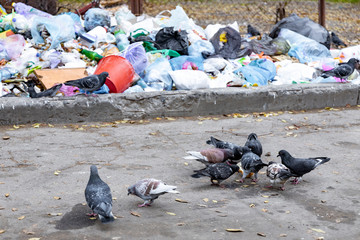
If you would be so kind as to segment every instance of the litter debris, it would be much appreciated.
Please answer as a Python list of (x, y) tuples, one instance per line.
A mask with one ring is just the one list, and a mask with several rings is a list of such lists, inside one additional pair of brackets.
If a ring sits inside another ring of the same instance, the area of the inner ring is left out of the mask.
[[(29, 97), (34, 98), (59, 96), (67, 97), (87, 92), (75, 87), (63, 85), (66, 81), (79, 79), (104, 72), (109, 74), (103, 86), (92, 94), (130, 93), (135, 92), (184, 90), (211, 88), (242, 87), (252, 87), (268, 85), (321, 83), (323, 82), (360, 84), (360, 62), (355, 63), (354, 70), (343, 76), (325, 74), (347, 62), (352, 58), (360, 59), (360, 46), (349, 46), (341, 42), (340, 36), (307, 18), (302, 18), (294, 14), (282, 19), (274, 25), (269, 33), (260, 33), (248, 23), (248, 32), (240, 34), (238, 21), (228, 25), (218, 24), (211, 24), (203, 28), (187, 15), (183, 8), (178, 5), (175, 9), (162, 11), (153, 17), (146, 15), (134, 16), (125, 4), (115, 12), (106, 10), (97, 0), (75, 11), (53, 15), (20, 2), (12, 5), (12, 13), (3, 12), (0, 18), (0, 97)], [(339, 49), (331, 49), (331, 43)]]

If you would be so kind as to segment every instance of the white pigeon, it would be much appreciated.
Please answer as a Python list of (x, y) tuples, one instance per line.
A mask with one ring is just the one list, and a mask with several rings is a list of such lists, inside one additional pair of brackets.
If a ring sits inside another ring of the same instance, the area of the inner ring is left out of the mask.
[(147, 178), (149, 179), (143, 179), (139, 181), (133, 185), (128, 188), (128, 195), (133, 194), (131, 195), (135, 195), (139, 197), (145, 201), (143, 204), (137, 206), (139, 207), (150, 206), (152, 202), (160, 196), (166, 193), (180, 193), (174, 189), (178, 188), (175, 186), (165, 184), (163, 181), (151, 178)]

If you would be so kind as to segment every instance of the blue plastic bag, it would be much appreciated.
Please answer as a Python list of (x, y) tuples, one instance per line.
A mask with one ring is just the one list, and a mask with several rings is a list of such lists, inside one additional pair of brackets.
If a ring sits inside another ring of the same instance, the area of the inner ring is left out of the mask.
[(155, 62), (148, 66), (145, 70), (145, 75), (144, 80), (147, 85), (158, 90), (171, 90), (172, 88), (173, 83), (172, 79), (169, 74), (169, 72), (173, 70), (172, 69), (168, 59), (166, 58), (159, 58), (155, 60)]
[(177, 70), (188, 69), (190, 68), (194, 70), (199, 70), (203, 71), (204, 69), (203, 64), (204, 58), (203, 58), (200, 56), (188, 56), (184, 55), (182, 56), (176, 57), (169, 60), (170, 63), (173, 71)]
[(39, 32), (39, 27), (44, 26), (50, 34), (52, 40), (51, 45), (49, 49), (57, 48), (61, 42), (65, 42), (75, 38), (75, 32), (74, 21), (71, 16), (66, 14), (55, 16), (52, 18), (39, 17), (35, 17), (31, 26), (31, 33), (34, 40), (36, 44), (44, 43), (44, 39), (41, 36)]
[(266, 59), (256, 59), (245, 66), (238, 69), (233, 72), (238, 75), (240, 71), (248, 82), (252, 84), (263, 85), (267, 85), (269, 81), (273, 80), (273, 79), (276, 75), (276, 68), (275, 64), (271, 61)]
[(287, 55), (297, 58), (302, 63), (307, 63), (320, 60), (324, 58), (332, 58), (331, 55), (330, 50), (328, 49), (322, 44), (316, 41), (306, 37), (302, 35), (285, 28), (282, 28), (280, 31), (279, 36), (289, 41), (291, 47)]
[(213, 55), (215, 53), (215, 49), (211, 42), (207, 40), (198, 40), (190, 45), (188, 49), (188, 55), (193, 56), (203, 56), (202, 53), (209, 55)]

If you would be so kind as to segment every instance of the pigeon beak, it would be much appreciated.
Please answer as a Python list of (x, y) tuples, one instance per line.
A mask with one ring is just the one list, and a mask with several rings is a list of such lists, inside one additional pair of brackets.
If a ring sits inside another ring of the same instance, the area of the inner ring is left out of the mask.
[(130, 195), (129, 191), (127, 194), (128, 195)]
[(281, 156), (279, 155), (278, 153), (277, 157)]

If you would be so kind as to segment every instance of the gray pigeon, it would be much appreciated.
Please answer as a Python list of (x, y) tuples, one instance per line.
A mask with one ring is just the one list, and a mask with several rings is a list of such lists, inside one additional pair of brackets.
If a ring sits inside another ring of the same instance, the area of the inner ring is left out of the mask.
[(247, 29), (247, 33), (251, 35), (252, 36), (261, 36), (260, 32), (254, 27), (252, 25), (248, 24)]
[(85, 196), (87, 204), (91, 208), (93, 212), (90, 216), (94, 216), (98, 215), (102, 223), (108, 223), (114, 221), (114, 217), (112, 211), (112, 197), (111, 193), (110, 188), (106, 183), (102, 181), (98, 174), (98, 168), (93, 164), (90, 168), (90, 177), (87, 185), (85, 191)]
[(214, 163), (218, 163), (223, 162), (229, 159), (233, 158), (233, 153), (234, 152), (229, 149), (212, 148), (208, 149), (205, 149), (199, 152), (195, 151), (190, 151), (186, 152), (190, 155), (184, 157), (184, 159), (192, 160), (196, 160), (205, 164), (206, 165), (210, 165)]
[(143, 179), (139, 181), (133, 185), (128, 188), (128, 195), (133, 194), (131, 195), (135, 195), (139, 197), (145, 201), (143, 204), (137, 206), (139, 207), (150, 206), (152, 202), (160, 196), (166, 193), (180, 193), (174, 189), (178, 187), (165, 184), (163, 181), (151, 178), (147, 178), (149, 179)]
[(238, 161), (241, 159), (242, 155), (242, 147), (239, 145), (229, 142), (220, 140), (211, 136), (210, 138), (211, 139), (206, 141), (207, 144), (215, 146), (217, 148), (224, 149), (228, 149), (232, 151), (233, 157), (230, 159), (234, 161)]
[(266, 187), (272, 188), (275, 184), (281, 184), (281, 185), (280, 189), (284, 191), (285, 189), (285, 183), (292, 177), (296, 177), (296, 175), (292, 173), (291, 172), (286, 166), (281, 163), (278, 163), (271, 161), (268, 164), (268, 166), (266, 172), (267, 177), (270, 179), (271, 185)]
[(261, 157), (263, 150), (262, 151), (262, 146), (260, 142), (256, 133), (250, 133), (245, 144), (245, 146), (249, 147), (251, 150), (253, 152), (259, 156), (260, 157)]
[(95, 75), (97, 74), (92, 75), (79, 79), (75, 80), (71, 80), (67, 81), (64, 83), (65, 85), (78, 87), (80, 89), (84, 90), (85, 92), (89, 92), (91, 93), (100, 89), (104, 84), (106, 80), (109, 75), (108, 72), (102, 72), (102, 73)]
[(359, 68), (360, 64), (360, 62), (359, 60), (355, 58), (351, 58), (345, 63), (340, 63), (338, 66), (333, 69), (328, 71), (324, 71), (321, 75), (321, 77), (325, 78), (330, 77), (336, 77), (342, 79), (346, 79), (350, 76), (351, 76), (355, 69)]
[(334, 33), (336, 32), (331, 32), (331, 39), (332, 43), (338, 47), (338, 46), (342, 46), (347, 47), (347, 45), (337, 36), (338, 35)]
[(33, 98), (50, 97), (54, 97), (60, 89), (62, 86), (62, 84), (58, 84), (44, 91), (37, 93), (34, 88), (35, 86), (35, 85), (34, 81), (28, 81), (26, 84), (28, 88), (28, 90), (27, 88), (30, 97)]
[(296, 176), (295, 180), (293, 182), (294, 184), (298, 184), (302, 178), (303, 175), (310, 172), (316, 168), (316, 167), (329, 161), (331, 159), (327, 157), (305, 158), (295, 158), (290, 155), (290, 153), (285, 150), (280, 150), (278, 156), (282, 157), (281, 158), (281, 162)]
[(269, 164), (264, 163), (259, 156), (251, 151), (251, 149), (245, 146), (244, 148), (243, 146), (243, 155), (239, 164), (241, 167), (242, 172), (243, 170), (242, 179), (240, 179), (240, 182), (243, 182), (246, 177), (251, 173), (254, 173), (254, 177), (252, 181), (256, 182), (258, 181), (257, 176), (257, 175), (261, 168), (268, 165)]
[(213, 184), (215, 184), (213, 180), (216, 180), (218, 185), (223, 181), (227, 179), (235, 173), (239, 171), (239, 166), (235, 165), (237, 164), (232, 164), (228, 161), (225, 162), (212, 164), (204, 168), (199, 170), (197, 170), (193, 171), (197, 173), (194, 174), (190, 176), (194, 178), (199, 178), (203, 176), (205, 176), (210, 177), (212, 185)]

